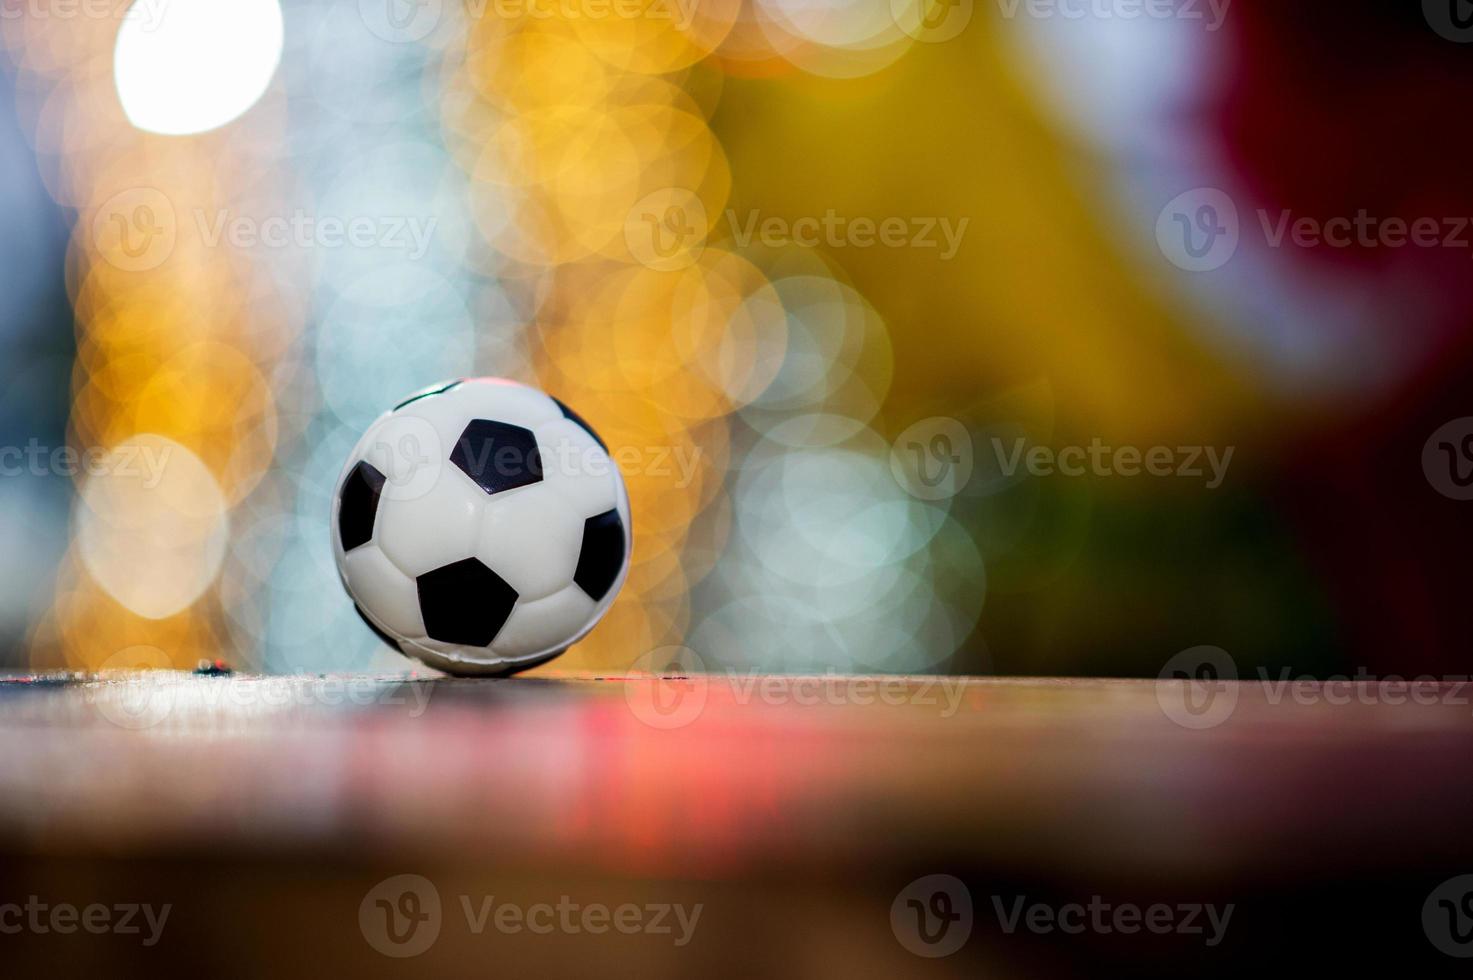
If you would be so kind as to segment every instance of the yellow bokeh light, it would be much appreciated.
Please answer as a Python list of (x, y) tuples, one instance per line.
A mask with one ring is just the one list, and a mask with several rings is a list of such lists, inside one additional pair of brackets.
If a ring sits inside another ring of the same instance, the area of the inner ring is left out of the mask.
[(78, 555), (91, 577), (122, 605), (143, 618), (162, 619), (183, 611), (211, 586), (223, 560), (228, 526), (226, 499), (206, 465), (182, 444), (154, 434), (142, 434), (114, 445), (89, 464), (77, 511)]

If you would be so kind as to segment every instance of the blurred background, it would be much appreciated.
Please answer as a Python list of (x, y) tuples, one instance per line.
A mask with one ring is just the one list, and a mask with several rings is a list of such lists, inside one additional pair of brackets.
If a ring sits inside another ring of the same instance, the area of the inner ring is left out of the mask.
[(1242, 671), (1456, 673), (1463, 657), (1461, 551), (1473, 538), (1465, 503), (1473, 284), (1464, 96), (1473, 91), (1473, 32), (1457, 3), (1304, 5), (1227, 0), (986, 0), (5, 0), (0, 3), (0, 467), (0, 663), (15, 669), (87, 669), (214, 660), (268, 673), (408, 668), (362, 625), (335, 577), (327, 521), (333, 479), (368, 423), (410, 391), (442, 379), (490, 373), (541, 385), (589, 418), (623, 462), (635, 520), (634, 572), (604, 626), (540, 673), (609, 672), (680, 655), (712, 670), (1154, 676), (1177, 651), (1208, 644), (1230, 651)]

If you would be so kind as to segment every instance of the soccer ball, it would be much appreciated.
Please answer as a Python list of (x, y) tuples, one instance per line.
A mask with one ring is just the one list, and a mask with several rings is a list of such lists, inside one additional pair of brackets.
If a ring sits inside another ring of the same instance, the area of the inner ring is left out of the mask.
[(453, 674), (509, 674), (550, 660), (586, 634), (610, 607), (627, 574), (632, 541), (628, 496), (621, 476), (598, 435), (567, 405), (535, 389), (503, 379), (481, 378), (442, 383), (413, 395), (376, 420), (355, 447), (339, 477), (333, 497), (333, 547), (340, 575), (362, 618), (387, 644), (434, 667)]

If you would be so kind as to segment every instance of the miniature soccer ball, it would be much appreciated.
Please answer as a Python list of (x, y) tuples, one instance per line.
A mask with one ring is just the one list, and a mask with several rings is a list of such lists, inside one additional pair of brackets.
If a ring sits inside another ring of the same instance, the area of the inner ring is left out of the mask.
[(613, 602), (627, 574), (632, 541), (627, 491), (605, 445), (583, 419), (561, 402), (533, 388), (501, 379), (479, 378), (440, 384), (415, 394), (375, 421), (354, 449), (340, 475), (333, 496), (333, 547), (340, 575), (362, 618), (383, 640), (405, 654), (452, 674), (509, 674), (552, 659), (591, 630)]

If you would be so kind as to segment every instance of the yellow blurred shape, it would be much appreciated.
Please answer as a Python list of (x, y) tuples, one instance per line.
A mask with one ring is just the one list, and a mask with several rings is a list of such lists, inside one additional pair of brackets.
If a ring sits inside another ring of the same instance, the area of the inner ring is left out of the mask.
[(132, 612), (149, 619), (163, 619), (185, 610), (211, 585), (223, 560), (227, 533), (226, 500), (206, 465), (185, 446), (159, 435), (144, 432), (118, 444), (84, 464), (86, 475), (76, 513), (78, 554), (87, 571), (107, 593)]
[(189, 447), (211, 471), (231, 501), (239, 500), (256, 485), (273, 459), (277, 429), (274, 402), (270, 387), (254, 363), (235, 348), (219, 343), (206, 342), (193, 344), (176, 353), (151, 376), (132, 400), (134, 430), (160, 434)]
[(608, 10), (601, 16), (582, 16), (571, 20), (582, 42), (600, 57), (621, 70), (645, 74), (667, 73), (685, 68), (711, 53), (732, 29), (742, 5), (740, 0), (574, 0), (579, 4)]
[(574, 38), (566, 26), (540, 21), (528, 29), (506, 34), (478, 31), (475, 39), (483, 42), (472, 46), (465, 65), (469, 78), (483, 99), (496, 105), (500, 113), (509, 114), (553, 107), (589, 107), (603, 102), (614, 80), (609, 68)]

